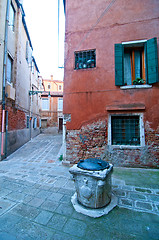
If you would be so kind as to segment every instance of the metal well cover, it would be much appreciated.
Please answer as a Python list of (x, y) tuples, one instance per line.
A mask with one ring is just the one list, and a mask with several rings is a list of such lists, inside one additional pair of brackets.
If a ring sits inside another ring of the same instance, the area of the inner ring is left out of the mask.
[(85, 170), (96, 171), (103, 170), (109, 168), (109, 166), (110, 166), (108, 162), (104, 161), (99, 158), (88, 158), (90, 159), (80, 160), (81, 161), (77, 164), (77, 168), (78, 167)]

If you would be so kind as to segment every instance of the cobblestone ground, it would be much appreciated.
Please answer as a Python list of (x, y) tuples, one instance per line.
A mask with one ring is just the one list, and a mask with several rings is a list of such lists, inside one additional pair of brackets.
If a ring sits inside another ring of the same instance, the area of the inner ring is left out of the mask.
[(121, 207), (117, 207), (107, 215), (96, 219), (86, 216), (76, 212), (73, 207), (70, 200), (75, 190), (67, 167), (63, 166), (59, 158), (62, 153), (62, 135), (50, 135), (42, 134), (26, 144), (4, 161), (0, 162), (0, 240), (108, 240), (118, 240), (122, 239), (126, 240), (137, 239), (159, 239), (159, 216), (155, 214), (135, 211), (131, 209), (126, 209)]

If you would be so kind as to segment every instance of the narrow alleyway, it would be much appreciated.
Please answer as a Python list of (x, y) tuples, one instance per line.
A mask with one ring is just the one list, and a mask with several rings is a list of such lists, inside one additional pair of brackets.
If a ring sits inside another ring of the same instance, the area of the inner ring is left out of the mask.
[(54, 172), (57, 178), (58, 172), (60, 177), (69, 177), (68, 171), (65, 170), (65, 166), (64, 168), (58, 167), (62, 165), (62, 164), (59, 158), (62, 153), (60, 153), (62, 145), (62, 134), (53, 135), (49, 134), (40, 134), (27, 143), (14, 153), (7, 158), (6, 160), (1, 162), (0, 175), (25, 181), (32, 181), (35, 183), (43, 184), (48, 183), (52, 184), (55, 180)]
[[(0, 240), (91, 240), (111, 240), (154, 239), (158, 239), (159, 233), (158, 227), (159, 221), (159, 216), (148, 212), (141, 211), (139, 212), (132, 209), (126, 209), (121, 206), (113, 209), (108, 215), (95, 219), (76, 212), (73, 207), (71, 202), (71, 198), (75, 191), (74, 184), (70, 177), (69, 168), (63, 165), (59, 158), (62, 153), (62, 134), (50, 135), (52, 134), (41, 134), (26, 144), (10, 156), (4, 161), (0, 162)], [(139, 200), (152, 196), (154, 201), (158, 201), (158, 190), (154, 183), (157, 183), (157, 176), (158, 172), (154, 171), (151, 175), (155, 179), (153, 183), (155, 189), (148, 192), (132, 192), (133, 186), (124, 185), (123, 180), (114, 179), (113, 182), (117, 194), (123, 199), (124, 195), (126, 196), (131, 195)], [(130, 171), (123, 169), (117, 169), (116, 174), (125, 172), (125, 181), (130, 183)], [(142, 170), (139, 174), (136, 170), (132, 170), (136, 176), (143, 176), (147, 177), (150, 172)], [(140, 179), (138, 185), (142, 191), (145, 190)], [(146, 203), (148, 204), (143, 206), (148, 211), (152, 203)], [(133, 200), (123, 200), (128, 204)], [(151, 191), (156, 193), (154, 196)]]

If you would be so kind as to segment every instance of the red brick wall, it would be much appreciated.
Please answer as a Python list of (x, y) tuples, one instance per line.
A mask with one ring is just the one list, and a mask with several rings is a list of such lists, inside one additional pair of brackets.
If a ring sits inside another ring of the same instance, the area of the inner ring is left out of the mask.
[(101, 157), (102, 159), (111, 163), (115, 166), (136, 167), (146, 167), (159, 168), (159, 128), (155, 131), (149, 127), (148, 121), (145, 124), (145, 146), (140, 148), (132, 149), (113, 148), (113, 147), (107, 145), (107, 122), (105, 119), (101, 119), (95, 122), (82, 126), (80, 130), (71, 130), (67, 131), (67, 138), (66, 142), (67, 148), (66, 152), (67, 160), (71, 163), (77, 163), (81, 159), (85, 159), (91, 157)]
[(26, 113), (21, 110), (10, 107), (7, 107), (6, 109), (8, 112), (8, 131), (16, 130), (21, 129), (27, 128), (26, 127)]

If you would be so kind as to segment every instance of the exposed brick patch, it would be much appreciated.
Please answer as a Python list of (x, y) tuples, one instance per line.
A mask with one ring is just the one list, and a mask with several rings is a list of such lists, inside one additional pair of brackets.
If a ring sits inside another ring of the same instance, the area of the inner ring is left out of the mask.
[(82, 126), (80, 130), (73, 130), (67, 131), (66, 148), (67, 146), (67, 161), (70, 161), (71, 163), (75, 163), (79, 161), (81, 159), (85, 159), (91, 157), (100, 157), (103, 152), (104, 154), (104, 150), (106, 145), (106, 122), (103, 120), (99, 120), (99, 121), (89, 124), (85, 126)]
[(8, 130), (10, 131), (15, 130), (22, 129), (26, 128), (26, 113), (23, 111), (15, 108), (9, 107), (7, 105), (8, 117)]
[(87, 125), (82, 126), (80, 130), (67, 130), (66, 149), (67, 147), (66, 154), (66, 160), (72, 163), (77, 163), (81, 159), (85, 159), (91, 157), (100, 157), (104, 160), (110, 162), (115, 166), (132, 167), (142, 167), (159, 168), (159, 129), (153, 130), (148, 123), (145, 123), (145, 146), (132, 149), (128, 148), (116, 148), (107, 145), (107, 123), (105, 119), (103, 120), (99, 120), (94, 122)]

